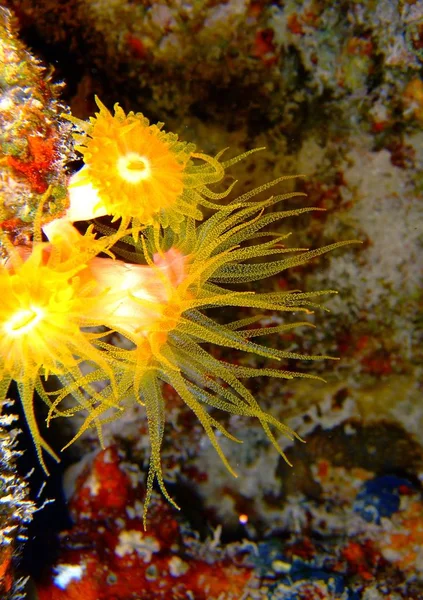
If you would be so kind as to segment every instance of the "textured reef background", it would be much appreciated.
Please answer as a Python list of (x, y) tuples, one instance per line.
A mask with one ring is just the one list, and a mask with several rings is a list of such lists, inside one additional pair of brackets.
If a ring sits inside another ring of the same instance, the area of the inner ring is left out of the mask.
[[(0, 11), (0, 226), (16, 244), (25, 241), (41, 198), (49, 189), (49, 215), (63, 211), (68, 177), (79, 165), (71, 144), (70, 125), (59, 116), (68, 110), (83, 120), (94, 113), (94, 93), (110, 108), (117, 100), (125, 110), (140, 111), (212, 156), (226, 146), (232, 155), (258, 146), (266, 149), (233, 168), (239, 193), (284, 174), (304, 174), (295, 189), (308, 193), (300, 205), (324, 207), (327, 212), (307, 214), (287, 225), (296, 247), (316, 247), (340, 239), (361, 239), (363, 246), (342, 249), (263, 284), (278, 289), (336, 289), (340, 292), (308, 318), (318, 327), (291, 338), (281, 334), (280, 345), (295, 352), (331, 354), (341, 360), (286, 366), (320, 375), (326, 382), (261, 379), (249, 384), (260, 405), (297, 431), (307, 444), (284, 442), (291, 469), (275, 452), (258, 422), (228, 415), (224, 424), (245, 444), (221, 444), (240, 476), (235, 481), (224, 469), (195, 417), (169, 389), (166, 397), (168, 417), (162, 452), (164, 477), (182, 509), (180, 514), (155, 494), (147, 532), (142, 529), (142, 497), (149, 446), (144, 412), (138, 406), (104, 430), (107, 449), (101, 452), (94, 431), (65, 453), (46, 484), (25, 430), (15, 438), (13, 417), (19, 405), (7, 406), (0, 427), (0, 597), (21, 599), (26, 575), (29, 598), (43, 600), (205, 599), (212, 600), (416, 599), (423, 598), (422, 306), (423, 180), (423, 4), (415, 0), (266, 1), (126, 0), (11, 0), (4, 5), (14, 11), (15, 19)], [(77, 426), (70, 418), (44, 433), (58, 451)], [(265, 361), (233, 353), (231, 359), (256, 368)], [(28, 542), (23, 544), (23, 526), (31, 521)], [(291, 199), (285, 207), (299, 208), (300, 199)]]

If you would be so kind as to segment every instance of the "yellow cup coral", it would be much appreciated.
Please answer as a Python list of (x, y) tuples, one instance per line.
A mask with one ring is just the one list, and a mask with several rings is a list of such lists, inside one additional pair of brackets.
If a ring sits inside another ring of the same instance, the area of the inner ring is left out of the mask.
[[(41, 376), (45, 381), (51, 373), (59, 377), (67, 393), (73, 392), (84, 407), (92, 409), (93, 403), (86, 398), (93, 397), (91, 382), (100, 379), (113, 380), (113, 373), (102, 353), (92, 344), (98, 335), (80, 328), (101, 325), (92, 315), (96, 314), (95, 306), (101, 305), (102, 298), (95, 289), (97, 285), (87, 277), (87, 265), (92, 257), (101, 251), (107, 251), (108, 246), (116, 240), (116, 236), (96, 240), (89, 230), (83, 237), (65, 223), (65, 227), (56, 227), (53, 235), (54, 243), (35, 242), (33, 249), (10, 248), (10, 255), (6, 264), (0, 266), (0, 369), (0, 401), (5, 400), (11, 380), (16, 381), (25, 414), (34, 442), (40, 462), (46, 471), (41, 449), (58, 458), (40, 435), (34, 414), (33, 395), (35, 389), (47, 405), (51, 407), (51, 402), (44, 388)], [(93, 365), (91, 374), (83, 376), (79, 364), (84, 360)], [(89, 396), (83, 395), (84, 388)]]
[(157, 224), (178, 231), (181, 223), (186, 217), (201, 220), (203, 216), (199, 206), (222, 208), (211, 201), (224, 198), (231, 188), (221, 193), (213, 192), (208, 186), (224, 179), (225, 164), (220, 161), (221, 152), (216, 158), (195, 151), (195, 145), (178, 140), (178, 135), (162, 131), (163, 123), (153, 125), (140, 113), (126, 112), (116, 103), (113, 116), (96, 96), (99, 112), (87, 122), (66, 115), (83, 133), (74, 134), (78, 143), (76, 149), (82, 154), (85, 166), (72, 177), (69, 190), (70, 196), (69, 221), (85, 220), (104, 215), (111, 215), (116, 219), (121, 218), (123, 228), (132, 220), (135, 227)]
[[(117, 408), (122, 408), (127, 400), (134, 399), (145, 407), (148, 420), (151, 450), (145, 511), (149, 504), (154, 478), (168, 500), (173, 502), (166, 491), (161, 468), (160, 453), (165, 424), (165, 409), (160, 382), (169, 383), (199, 419), (218, 454), (230, 472), (234, 474), (218, 443), (214, 429), (236, 441), (206, 409), (205, 404), (234, 414), (257, 418), (277, 451), (285, 457), (272, 428), (292, 438), (296, 434), (269, 414), (264, 412), (240, 379), (266, 375), (280, 378), (309, 377), (314, 376), (275, 369), (246, 368), (218, 360), (203, 347), (205, 342), (255, 354), (272, 359), (320, 359), (326, 357), (305, 355), (270, 348), (252, 340), (256, 337), (308, 325), (307, 322), (288, 323), (271, 328), (248, 328), (261, 318), (250, 317), (238, 322), (225, 324), (216, 322), (205, 314), (204, 309), (211, 307), (237, 306), (263, 310), (286, 311), (305, 311), (314, 306), (312, 299), (329, 291), (311, 293), (289, 292), (255, 293), (228, 289), (225, 285), (259, 280), (300, 264), (349, 242), (340, 242), (311, 251), (285, 247), (282, 242), (288, 236), (263, 232), (263, 228), (282, 219), (313, 210), (309, 208), (263, 214), (263, 210), (294, 194), (288, 194), (260, 202), (246, 202), (244, 198), (238, 199), (227, 210), (218, 212), (196, 228), (193, 219), (184, 220), (178, 234), (167, 228), (159, 238), (154, 228), (147, 229), (138, 244), (132, 240), (137, 252), (130, 255), (131, 260), (137, 259), (148, 264), (138, 265), (100, 259), (91, 263), (93, 278), (98, 282), (99, 290), (114, 288), (105, 298), (101, 311), (103, 324), (129, 338), (134, 349), (119, 349), (101, 340), (96, 343), (106, 354), (114, 371), (121, 400)], [(101, 407), (86, 419), (75, 439), (101, 416)], [(253, 259), (283, 254), (294, 255), (265, 262), (248, 262)], [(268, 240), (252, 245), (242, 245), (256, 238)], [(52, 408), (59, 414), (60, 395)], [(107, 391), (104, 411), (111, 406)]]

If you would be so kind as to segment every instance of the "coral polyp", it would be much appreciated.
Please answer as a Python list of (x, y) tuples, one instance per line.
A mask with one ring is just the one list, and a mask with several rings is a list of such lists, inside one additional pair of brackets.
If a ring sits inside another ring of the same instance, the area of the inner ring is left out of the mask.
[[(207, 406), (241, 416), (257, 418), (277, 451), (286, 458), (274, 432), (282, 433), (292, 439), (297, 436), (292, 430), (264, 411), (241, 380), (249, 377), (266, 376), (288, 379), (314, 376), (281, 369), (244, 367), (216, 359), (207, 348), (208, 343), (280, 361), (288, 359), (316, 360), (326, 358), (270, 348), (257, 342), (253, 338), (309, 325), (308, 322), (288, 322), (270, 329), (258, 326), (261, 316), (253, 315), (238, 322), (222, 323), (212, 320), (205, 311), (211, 307), (240, 307), (258, 311), (308, 312), (315, 306), (313, 299), (330, 291), (306, 293), (295, 291), (261, 293), (232, 289), (226, 287), (263, 279), (288, 268), (304, 264), (313, 258), (350, 242), (340, 242), (314, 250), (286, 247), (283, 242), (289, 236), (262, 230), (273, 223), (314, 209), (308, 208), (262, 213), (283, 199), (296, 195), (292, 193), (262, 201), (248, 202), (241, 197), (196, 227), (193, 219), (185, 219), (177, 235), (169, 227), (158, 236), (154, 227), (147, 228), (138, 243), (129, 236), (124, 241), (135, 246), (133, 252), (120, 251), (131, 263), (98, 259), (92, 263), (93, 278), (98, 282), (99, 292), (109, 290), (102, 304), (102, 322), (113, 331), (118, 331), (132, 343), (132, 349), (116, 348), (100, 338), (96, 343), (105, 353), (115, 374), (119, 390), (118, 417), (128, 403), (135, 401), (145, 407), (148, 422), (151, 450), (145, 511), (148, 507), (155, 478), (168, 501), (173, 502), (166, 489), (162, 473), (160, 455), (165, 426), (165, 402), (161, 390), (162, 382), (170, 384), (200, 421), (214, 448), (229, 471), (235, 475), (218, 442), (215, 430), (238, 442), (209, 412)], [(110, 418), (110, 390), (105, 389), (105, 405), (97, 404), (74, 439), (92, 425), (101, 421), (103, 412)], [(59, 415), (62, 393), (54, 402), (52, 411)], [(274, 255), (276, 260), (265, 260)], [(265, 259), (259, 263), (250, 260)]]
[(163, 131), (163, 123), (151, 124), (141, 113), (128, 112), (127, 116), (118, 103), (114, 107), (114, 115), (96, 98), (99, 111), (88, 123), (72, 117), (68, 117), (81, 133), (74, 134), (77, 141), (76, 149), (82, 154), (85, 165), (72, 179), (70, 187), (70, 208), (67, 216), (72, 221), (89, 219), (95, 216), (110, 215), (116, 219), (121, 218), (124, 227), (132, 221), (137, 228), (155, 224), (178, 231), (181, 223), (185, 217), (202, 220), (201, 206), (217, 207), (211, 200), (219, 200), (230, 192), (216, 193), (207, 187), (224, 179), (224, 167), (219, 154), (216, 158), (195, 151), (195, 145), (181, 141), (176, 134)]
[(101, 296), (95, 293), (95, 282), (90, 281), (87, 265), (91, 257), (101, 250), (107, 250), (108, 239), (97, 240), (88, 232), (86, 236), (81, 236), (74, 230), (71, 243), (65, 243), (66, 236), (55, 233), (55, 243), (39, 242), (34, 243), (32, 250), (12, 247), (7, 263), (0, 266), (0, 287), (2, 291), (0, 306), (0, 403), (6, 398), (10, 383), (13, 379), (17, 384), (25, 414), (34, 442), (40, 462), (46, 471), (41, 449), (58, 458), (42, 438), (37, 427), (33, 405), (33, 397), (35, 389), (49, 407), (51, 403), (42, 383), (52, 374), (59, 378), (66, 389), (89, 388), (90, 377), (83, 377), (79, 366), (82, 360), (89, 361), (98, 379), (100, 370), (104, 378), (113, 379), (113, 374), (102, 354), (92, 342), (96, 335), (80, 328), (98, 325), (98, 321), (87, 315), (96, 313), (95, 308), (101, 301)]

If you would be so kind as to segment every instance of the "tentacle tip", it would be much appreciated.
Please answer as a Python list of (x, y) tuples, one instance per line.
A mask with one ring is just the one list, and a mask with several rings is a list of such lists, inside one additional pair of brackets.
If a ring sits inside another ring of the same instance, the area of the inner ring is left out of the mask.
[(41, 466), (43, 471), (47, 478), (48, 476), (49, 478), (50, 474), (48, 470), (43, 461), (41, 464)]

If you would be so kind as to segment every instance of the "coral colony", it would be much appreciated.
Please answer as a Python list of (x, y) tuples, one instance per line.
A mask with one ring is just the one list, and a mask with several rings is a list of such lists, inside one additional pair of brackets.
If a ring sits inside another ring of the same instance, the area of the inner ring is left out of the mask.
[[(144, 519), (155, 480), (166, 498), (176, 506), (166, 490), (161, 468), (160, 454), (167, 412), (161, 388), (163, 382), (172, 386), (201, 422), (214, 448), (229, 471), (235, 475), (221, 449), (215, 431), (238, 442), (207, 409), (211, 407), (237, 415), (257, 418), (276, 450), (285, 458), (277, 438), (279, 432), (291, 438), (299, 436), (271, 415), (263, 411), (242, 380), (259, 375), (286, 379), (313, 376), (274, 368), (251, 368), (220, 360), (208, 351), (213, 344), (277, 360), (289, 359), (315, 360), (324, 358), (275, 349), (257, 342), (256, 338), (311, 325), (307, 322), (291, 322), (267, 328), (259, 326), (263, 311), (308, 312), (315, 306), (314, 299), (331, 291), (303, 292), (299, 291), (257, 292), (243, 290), (241, 284), (267, 278), (350, 242), (342, 241), (313, 250), (285, 246), (287, 235), (269, 231), (269, 226), (286, 218), (319, 209), (308, 208), (280, 211), (277, 206), (285, 199), (303, 194), (293, 192), (264, 199), (255, 198), (288, 177), (282, 177), (260, 186), (232, 200), (226, 200), (236, 182), (219, 192), (209, 187), (222, 182), (229, 167), (255, 151), (224, 161), (222, 152), (213, 157), (197, 152), (193, 144), (180, 141), (177, 135), (163, 131), (163, 124), (153, 125), (140, 113), (127, 114), (116, 104), (113, 116), (97, 98), (99, 112), (87, 122), (69, 116), (85, 166), (70, 179), (67, 210), (46, 223), (44, 203), (48, 202), (49, 190), (45, 193), (35, 220), (31, 244), (21, 245), (2, 240), (8, 256), (0, 268), (0, 346), (0, 402), (6, 397), (11, 380), (15, 380), (41, 465), (46, 470), (42, 450), (58, 458), (39, 433), (34, 408), (34, 390), (49, 407), (48, 421), (85, 411), (86, 419), (71, 443), (89, 428), (96, 427), (101, 442), (103, 423), (119, 417), (129, 403), (136, 401), (146, 409), (151, 449)], [(225, 324), (208, 317), (207, 308), (230, 306), (252, 309), (245, 318)], [(75, 221), (88, 221), (104, 215), (112, 216), (112, 225), (90, 224), (83, 235), (73, 226)], [(45, 382), (52, 375), (60, 382), (58, 391), (46, 391)], [(110, 342), (112, 331), (127, 340), (118, 347)]]

